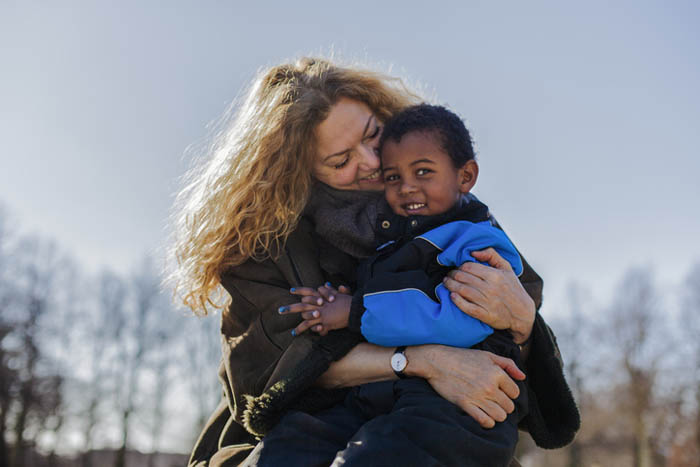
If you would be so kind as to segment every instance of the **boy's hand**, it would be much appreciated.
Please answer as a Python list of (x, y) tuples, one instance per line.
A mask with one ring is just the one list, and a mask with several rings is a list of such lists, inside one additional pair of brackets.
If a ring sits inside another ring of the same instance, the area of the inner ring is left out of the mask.
[(303, 320), (292, 332), (293, 335), (298, 335), (309, 329), (325, 336), (328, 331), (347, 327), (352, 297), (347, 287), (341, 286), (340, 292), (327, 283), (317, 289), (303, 287), (291, 289), (291, 293), (302, 297), (302, 302), (279, 308), (279, 313), (301, 313)]

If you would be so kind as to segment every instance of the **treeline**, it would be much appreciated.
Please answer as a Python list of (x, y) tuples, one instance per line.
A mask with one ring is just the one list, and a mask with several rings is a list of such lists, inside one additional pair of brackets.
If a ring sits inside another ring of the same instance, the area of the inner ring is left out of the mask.
[[(220, 353), (217, 318), (198, 319), (173, 309), (169, 294), (162, 291), (160, 274), (152, 259), (145, 258), (126, 276), (105, 270), (93, 277), (83, 273), (78, 265), (49, 240), (17, 233), (6, 212), (0, 212), (0, 466), (35, 466), (39, 455), (43, 463), (58, 465), (60, 456), (72, 456), (76, 465), (98, 465), (91, 452), (104, 447), (119, 449), (114, 466), (124, 466), (127, 449), (137, 448), (152, 453), (148, 465), (157, 465), (157, 452), (161, 450), (187, 451), (220, 397), (220, 387), (216, 377)], [(181, 431), (172, 433), (178, 425)]]
[(581, 409), (582, 427), (573, 444), (562, 450), (549, 452), (534, 449), (525, 439), (518, 448), (524, 459), (537, 466), (630, 466), (641, 467), (660, 466), (673, 467), (700, 466), (700, 262), (688, 271), (681, 284), (659, 285), (652, 268), (630, 268), (615, 287), (609, 303), (597, 303), (592, 294), (579, 285), (570, 285), (568, 292), (568, 302), (556, 317), (549, 320), (555, 331), (563, 355), (570, 384)]
[[(123, 466), (129, 449), (151, 452), (147, 464), (158, 465), (157, 451), (187, 452), (221, 394), (216, 376), (220, 353), (217, 317), (199, 319), (173, 308), (169, 294), (160, 290), (160, 270), (146, 257), (125, 276), (106, 270), (94, 276), (84, 273), (78, 265), (49, 240), (19, 233), (5, 212), (0, 212), (0, 466), (35, 465), (38, 454), (45, 465), (61, 465), (59, 457), (72, 457), (72, 465), (97, 466), (104, 457), (96, 458), (95, 451), (103, 448), (118, 449), (114, 465)], [(571, 285), (567, 303), (547, 307), (547, 319), (554, 329), (565, 360), (569, 381), (582, 410), (583, 426), (574, 443), (561, 451), (539, 451), (524, 434), (517, 453), (525, 466), (698, 466), (700, 457), (700, 263), (690, 270), (682, 283), (660, 286), (651, 269), (631, 268), (614, 288), (613, 298), (600, 302), (581, 285)]]

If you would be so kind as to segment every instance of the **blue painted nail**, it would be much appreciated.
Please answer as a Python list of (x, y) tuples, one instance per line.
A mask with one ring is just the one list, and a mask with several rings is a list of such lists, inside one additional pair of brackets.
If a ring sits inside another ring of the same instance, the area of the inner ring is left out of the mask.
[(330, 287), (331, 287), (331, 283), (330, 282), (326, 282), (325, 285), (325, 286)]
[(295, 292), (296, 289), (293, 287), (290, 289), (290, 292)]
[(286, 306), (280, 306), (278, 309), (278, 313), (282, 314), (284, 312), (289, 308)]
[(294, 328), (291, 332), (292, 336), (296, 337), (297, 333), (296, 335), (296, 331)]

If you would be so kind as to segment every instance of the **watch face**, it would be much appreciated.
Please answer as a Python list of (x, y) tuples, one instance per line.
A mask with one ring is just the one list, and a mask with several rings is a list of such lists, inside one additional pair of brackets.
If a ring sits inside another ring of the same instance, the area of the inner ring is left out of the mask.
[(404, 354), (400, 353), (394, 353), (391, 359), (391, 365), (393, 370), (397, 372), (402, 372), (406, 368), (407, 364), (407, 360)]

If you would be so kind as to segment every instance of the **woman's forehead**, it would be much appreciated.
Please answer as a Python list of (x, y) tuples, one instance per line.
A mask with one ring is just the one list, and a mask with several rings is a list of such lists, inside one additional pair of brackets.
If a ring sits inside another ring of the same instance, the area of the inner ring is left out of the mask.
[(318, 148), (319, 156), (324, 159), (331, 155), (351, 149), (363, 139), (371, 123), (373, 114), (370, 108), (363, 102), (346, 98), (342, 98), (332, 106), (328, 116), (317, 128)]

